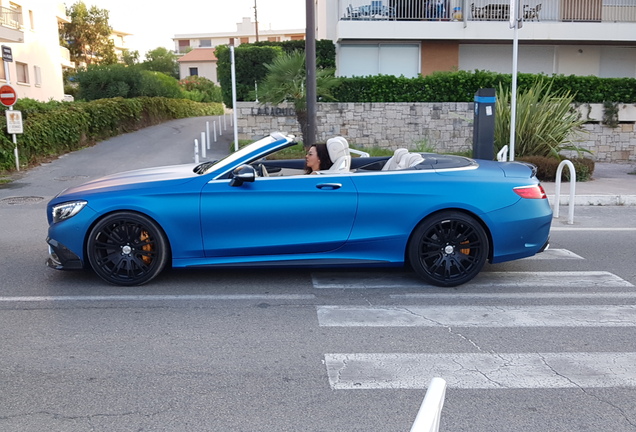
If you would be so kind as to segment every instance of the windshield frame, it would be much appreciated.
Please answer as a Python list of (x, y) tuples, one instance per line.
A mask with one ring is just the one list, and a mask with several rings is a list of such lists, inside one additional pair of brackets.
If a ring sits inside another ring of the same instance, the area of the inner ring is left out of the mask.
[(268, 136), (262, 138), (238, 150), (215, 162), (201, 174), (204, 175), (214, 173), (214, 178), (217, 179), (227, 174), (230, 170), (239, 165), (246, 164), (263, 157), (270, 153), (292, 145), (296, 144), (294, 135), (286, 135), (279, 133), (273, 133)]

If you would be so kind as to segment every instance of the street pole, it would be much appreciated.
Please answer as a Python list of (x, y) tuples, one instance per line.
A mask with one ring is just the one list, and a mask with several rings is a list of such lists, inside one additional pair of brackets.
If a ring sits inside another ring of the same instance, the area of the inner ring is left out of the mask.
[(306, 132), (307, 136), (304, 136), (304, 146), (307, 148), (315, 144), (316, 136), (317, 107), (316, 68), (316, 47), (315, 24), (315, 11), (314, 0), (306, 0), (306, 42), (305, 46), (306, 62), (306, 99), (307, 119)]
[(256, 42), (259, 42), (259, 34), (258, 25), (257, 8), (257, 4), (256, 0), (254, 0), (254, 8), (255, 26), (255, 30)]
[[(11, 49), (2, 45), (3, 54), (2, 52), (3, 58), (4, 68), (6, 83), (7, 85), (11, 85), (9, 63), (13, 61), (12, 56)], [(16, 168), (17, 171), (20, 171), (19, 156), (16, 134), (12, 134), (12, 139), (14, 146), (14, 153)], [(5, 49), (9, 51), (9, 57), (7, 58), (5, 54)], [(10, 110), (14, 110), (12, 105), (7, 108)]]
[(513, 162), (515, 155), (516, 125), (517, 97), (518, 54), (518, 29), (523, 26), (523, 14), (521, 8), (521, 0), (510, 0), (510, 27), (513, 28), (513, 54), (512, 77), (511, 104), (509, 150), (509, 160)]
[(236, 82), (235, 61), (235, 57), (234, 46), (232, 45), (230, 46), (231, 60), (231, 69), (232, 91), (232, 104), (233, 108), (234, 132), (234, 142), (235, 140), (234, 150), (238, 152), (239, 146), (238, 140), (237, 119), (237, 107)]

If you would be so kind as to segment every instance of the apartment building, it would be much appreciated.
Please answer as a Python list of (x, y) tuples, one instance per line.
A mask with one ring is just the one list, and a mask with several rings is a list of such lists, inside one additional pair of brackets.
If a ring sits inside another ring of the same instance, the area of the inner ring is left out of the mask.
[[(359, 76), (383, 74), (411, 77), (430, 74), (437, 71), (468, 70), (488, 70), (501, 73), (512, 73), (512, 43), (514, 32), (509, 26), (511, 4), (509, 0), (316, 0), (317, 37), (334, 40), (337, 47), (337, 73), (341, 76)], [(636, 0), (522, 0), (523, 27), (518, 30), (519, 49), (518, 56), (518, 72), (573, 75), (592, 75), (602, 77), (636, 77)]]
[[(68, 22), (64, 4), (49, 0), (0, 0), (0, 43), (11, 48), (13, 61), (5, 63), (3, 59), (0, 69), (0, 84), (10, 82), (14, 87), (19, 98), (30, 98), (42, 101), (55, 100), (62, 100), (64, 96), (62, 75), (64, 68), (74, 68), (67, 49), (59, 45), (59, 27), (61, 23)], [(8, 69), (8, 77), (4, 70)]]
[(305, 29), (274, 30), (260, 27), (248, 17), (244, 17), (241, 22), (236, 24), (237, 28), (235, 32), (204, 33), (190, 34), (176, 34), (173, 39), (175, 46), (175, 53), (183, 57), (178, 59), (180, 66), (180, 78), (192, 75), (198, 75), (209, 79), (218, 84), (216, 69), (216, 58), (214, 54), (214, 47), (221, 45), (232, 45), (237, 46), (244, 43), (253, 43), (259, 41), (270, 41), (277, 42), (291, 40), (305, 40)]

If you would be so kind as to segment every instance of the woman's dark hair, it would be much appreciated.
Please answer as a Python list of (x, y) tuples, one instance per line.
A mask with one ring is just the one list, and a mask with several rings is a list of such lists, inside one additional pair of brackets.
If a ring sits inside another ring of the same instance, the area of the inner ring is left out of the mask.
[[(313, 147), (315, 147), (318, 159), (320, 160), (320, 170), (328, 170), (333, 164), (329, 156), (326, 144), (322, 143), (320, 144), (314, 144)], [(305, 169), (305, 174), (311, 174), (312, 170), (306, 166)]]

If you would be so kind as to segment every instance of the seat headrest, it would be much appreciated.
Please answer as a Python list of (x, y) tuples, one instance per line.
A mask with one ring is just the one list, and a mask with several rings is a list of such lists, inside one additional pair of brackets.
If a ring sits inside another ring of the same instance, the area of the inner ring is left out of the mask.
[(335, 163), (337, 159), (346, 156), (350, 155), (348, 142), (345, 138), (341, 137), (335, 137), (329, 139), (326, 144), (329, 156), (332, 162)]

